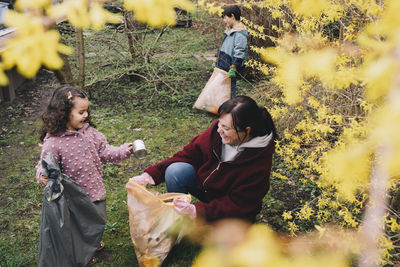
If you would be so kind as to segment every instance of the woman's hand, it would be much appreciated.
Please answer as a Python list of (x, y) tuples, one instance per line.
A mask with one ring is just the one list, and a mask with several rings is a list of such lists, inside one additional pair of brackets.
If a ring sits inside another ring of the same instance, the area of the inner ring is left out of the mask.
[(134, 182), (143, 186), (146, 186), (148, 184), (155, 185), (155, 183), (153, 179), (148, 173), (144, 172), (144, 173), (138, 176), (133, 177), (133, 180)]
[(174, 207), (174, 209), (179, 213), (188, 215), (191, 219), (195, 219), (196, 217), (196, 208), (192, 203), (191, 205), (188, 199), (175, 198), (173, 201)]
[(47, 185), (48, 181), (48, 177), (46, 176), (41, 175), (40, 180), (39, 179), (40, 184)]

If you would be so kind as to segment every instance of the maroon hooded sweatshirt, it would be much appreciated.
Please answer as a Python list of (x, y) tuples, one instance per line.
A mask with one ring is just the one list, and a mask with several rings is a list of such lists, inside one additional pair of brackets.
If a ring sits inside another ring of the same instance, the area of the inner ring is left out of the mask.
[(205, 191), (206, 201), (194, 203), (198, 217), (203, 217), (209, 221), (213, 221), (224, 218), (238, 218), (248, 220), (254, 222), (256, 215), (260, 212), (263, 198), (266, 194), (269, 188), (269, 180), (272, 163), (272, 157), (274, 150), (274, 144), (273, 139), (266, 147), (256, 148), (245, 148), (233, 161), (221, 162), (222, 139), (217, 131), (218, 119), (207, 130), (192, 139), (190, 143), (170, 158), (150, 167), (145, 170), (154, 180), (158, 184), (164, 181), (164, 177), (166, 169), (169, 165), (175, 162), (186, 162), (192, 164), (195, 169), (197, 177), (197, 186)]

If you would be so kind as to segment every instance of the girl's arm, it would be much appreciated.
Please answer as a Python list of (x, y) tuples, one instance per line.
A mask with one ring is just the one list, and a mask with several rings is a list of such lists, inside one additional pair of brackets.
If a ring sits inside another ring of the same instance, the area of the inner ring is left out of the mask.
[(45, 139), (45, 140), (42, 146), (42, 149), (39, 162), (36, 166), (36, 179), (38, 183), (42, 184), (46, 184), (45, 177), (47, 177), (47, 173), (42, 167), (42, 158), (49, 153), (51, 153), (54, 157), (57, 163), (61, 166), (59, 151), (55, 141), (53, 138), (48, 138), (50, 139)]
[(132, 144), (130, 143), (125, 143), (118, 147), (110, 145), (108, 143), (104, 135), (98, 131), (94, 129), (95, 131), (95, 137), (97, 144), (96, 148), (97, 147), (100, 158), (102, 162), (119, 162), (130, 157), (132, 149)]

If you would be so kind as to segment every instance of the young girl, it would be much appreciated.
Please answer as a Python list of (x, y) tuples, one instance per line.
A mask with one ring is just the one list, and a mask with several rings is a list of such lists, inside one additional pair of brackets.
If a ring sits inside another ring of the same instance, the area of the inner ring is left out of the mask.
[[(108, 144), (104, 135), (94, 128), (95, 127), (91, 120), (88, 96), (82, 90), (69, 86), (61, 86), (55, 90), (47, 107), (42, 116), (43, 122), (40, 139), (43, 143), (41, 157), (36, 167), (37, 169), (36, 178), (38, 182), (44, 185), (48, 183), (48, 178), (42, 175), (42, 169), (41, 160), (49, 152), (54, 156), (60, 167), (61, 171), (82, 187), (96, 207), (100, 215), (105, 219), (105, 196), (106, 192), (102, 178), (102, 162), (118, 162), (130, 157), (132, 149), (132, 144), (126, 143), (119, 147), (115, 147)], [(99, 249), (104, 248), (104, 243), (101, 242)]]

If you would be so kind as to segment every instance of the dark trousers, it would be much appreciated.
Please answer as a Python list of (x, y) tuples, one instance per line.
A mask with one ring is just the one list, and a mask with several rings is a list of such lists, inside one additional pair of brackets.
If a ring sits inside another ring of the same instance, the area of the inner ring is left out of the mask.
[(236, 96), (236, 83), (237, 79), (235, 78), (231, 78), (231, 99), (235, 98)]

